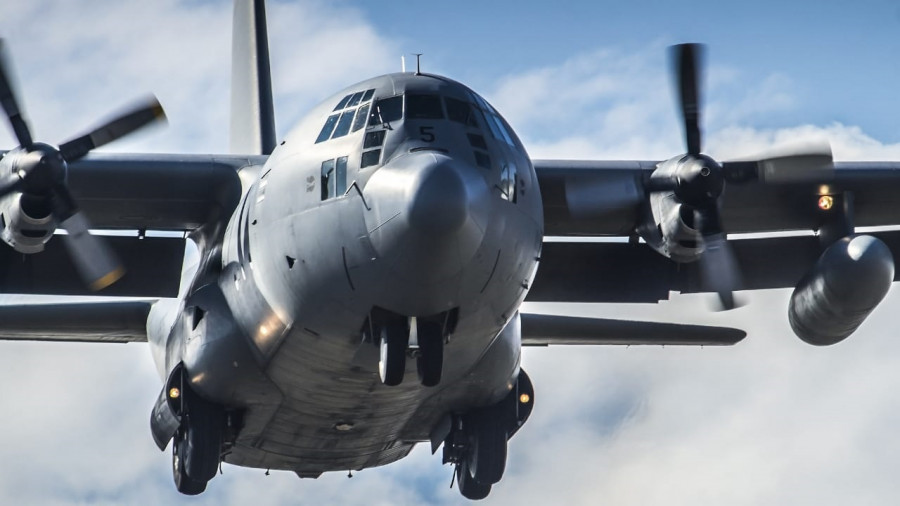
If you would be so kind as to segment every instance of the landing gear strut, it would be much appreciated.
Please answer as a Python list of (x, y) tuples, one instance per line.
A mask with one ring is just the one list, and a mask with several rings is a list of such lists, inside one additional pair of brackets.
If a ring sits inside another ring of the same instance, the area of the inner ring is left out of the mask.
[(172, 441), (173, 463), (173, 477), (178, 491), (186, 495), (196, 495), (206, 490), (207, 482), (215, 476), (219, 466), (225, 426), (225, 413), (222, 407), (201, 398), (188, 388), (181, 388), (181, 424)]
[(455, 477), (462, 496), (472, 500), (484, 499), (490, 492), (492, 487), (502, 479), (505, 469), (507, 457), (507, 442), (525, 422), (530, 415), (533, 405), (534, 392), (530, 380), (524, 371), (520, 371), (516, 385), (503, 400), (496, 404), (473, 410), (464, 415), (453, 415), (449, 434), (444, 442), (444, 463), (456, 464)]

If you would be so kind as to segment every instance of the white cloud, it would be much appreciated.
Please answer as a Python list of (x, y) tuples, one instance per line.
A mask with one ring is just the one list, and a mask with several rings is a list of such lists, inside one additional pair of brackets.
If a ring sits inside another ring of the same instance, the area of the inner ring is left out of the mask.
[[(535, 381), (537, 402), (533, 418), (511, 442), (508, 475), (484, 504), (532, 503), (601, 504), (886, 504), (900, 494), (894, 475), (900, 442), (894, 435), (900, 415), (894, 398), (899, 356), (890, 308), (900, 302), (893, 294), (853, 338), (832, 348), (815, 349), (794, 338), (786, 322), (787, 291), (752, 295), (750, 306), (725, 314), (707, 314), (702, 297), (682, 297), (657, 306), (564, 307), (560, 309), (615, 317), (702, 322), (750, 329), (746, 342), (729, 349), (611, 348), (526, 350), (524, 365)], [(56, 142), (76, 133), (103, 114), (143, 91), (156, 91), (169, 112), (171, 128), (116, 145), (114, 149), (225, 151), (227, 138), (229, 26), (228, 2), (105, 2), (89, 4), (40, 1), (4, 6), (3, 20), (38, 137)], [(171, 482), (168, 455), (158, 453), (149, 435), (149, 411), (160, 386), (146, 346), (74, 345), (0, 343), (0, 435), (0, 502), (41, 504), (122, 503), (169, 503), (180, 499)], [(682, 142), (660, 42), (636, 52), (605, 49), (574, 56), (559, 65), (498, 78), (496, 86), (485, 93), (520, 132), (535, 157), (667, 158), (681, 151)], [(272, 52), (280, 132), (314, 101), (351, 82), (396, 68), (395, 45), (352, 8), (319, 4), (270, 2)], [(459, 504), (459, 492), (447, 490), (451, 471), (421, 447), (406, 460), (385, 468), (363, 471), (349, 481), (340, 472), (314, 480), (229, 466), (194, 503)], [(755, 128), (759, 116), (795, 106), (790, 77), (771, 75), (744, 89), (739, 70), (714, 64), (711, 68), (708, 151), (723, 158), (756, 154), (777, 145), (826, 136), (840, 159), (899, 158), (900, 146), (884, 144), (857, 127), (840, 124)], [(0, 141), (9, 146), (11, 138), (4, 129)]]

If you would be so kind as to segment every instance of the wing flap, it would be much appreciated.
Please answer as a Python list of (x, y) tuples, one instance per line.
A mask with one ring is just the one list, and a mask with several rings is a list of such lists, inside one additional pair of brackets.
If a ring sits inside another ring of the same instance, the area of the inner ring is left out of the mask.
[[(532, 302), (654, 303), (669, 299), (669, 292), (698, 293), (703, 291), (697, 264), (679, 264), (660, 255), (645, 244), (618, 242), (547, 242), (543, 245), (540, 267), (526, 299)], [(817, 236), (801, 236), (729, 240), (740, 270), (742, 280), (739, 290), (793, 288), (818, 259), (823, 251)], [(900, 231), (871, 233), (886, 243), (896, 257), (900, 259)], [(895, 281), (900, 280), (900, 269), (895, 274)]]
[(15, 305), (0, 305), (0, 340), (81, 342), (143, 342), (147, 341), (146, 330), (146, 323), (152, 301), (104, 301), (102, 302), (85, 302)]
[(522, 346), (575, 345), (701, 345), (705, 346), (732, 345), (742, 340), (746, 335), (744, 331), (732, 328), (682, 324), (576, 317), (528, 313), (521, 313)]
[(126, 271), (120, 280), (99, 292), (91, 292), (79, 275), (66, 249), (61, 236), (55, 236), (46, 244), (43, 252), (30, 255), (22, 254), (0, 243), (0, 293), (17, 294), (78, 295), (98, 295), (128, 297), (175, 297), (178, 293), (186, 243), (184, 238), (148, 237), (141, 239), (135, 236), (105, 236), (104, 239), (121, 261)]

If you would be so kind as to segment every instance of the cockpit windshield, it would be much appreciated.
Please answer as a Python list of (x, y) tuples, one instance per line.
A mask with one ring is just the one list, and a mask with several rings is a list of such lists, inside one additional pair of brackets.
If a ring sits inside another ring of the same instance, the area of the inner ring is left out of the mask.
[(369, 125), (372, 126), (385, 124), (401, 119), (403, 107), (403, 96), (395, 96), (388, 98), (379, 100), (375, 102), (375, 107), (370, 111)]
[(407, 119), (443, 119), (444, 116), (440, 98), (438, 95), (429, 95), (409, 94), (407, 97)]

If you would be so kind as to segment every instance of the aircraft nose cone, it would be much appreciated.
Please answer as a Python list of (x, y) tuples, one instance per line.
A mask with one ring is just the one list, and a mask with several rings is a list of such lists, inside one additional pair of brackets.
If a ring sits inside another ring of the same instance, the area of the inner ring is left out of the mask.
[(455, 232), (464, 224), (468, 216), (469, 196), (465, 182), (456, 168), (445, 162), (429, 164), (418, 171), (410, 189), (410, 200), (407, 219), (410, 226), (423, 235), (435, 237)]
[(391, 265), (396, 274), (406, 279), (429, 282), (457, 275), (474, 256), (483, 239), (490, 211), (490, 194), (486, 181), (477, 168), (439, 153), (410, 153), (394, 160), (377, 171), (367, 183), (365, 193), (367, 202), (371, 202), (371, 210), (366, 213), (366, 222), (372, 244), (381, 259)]

